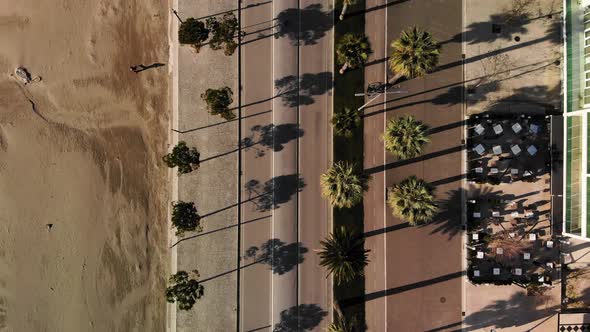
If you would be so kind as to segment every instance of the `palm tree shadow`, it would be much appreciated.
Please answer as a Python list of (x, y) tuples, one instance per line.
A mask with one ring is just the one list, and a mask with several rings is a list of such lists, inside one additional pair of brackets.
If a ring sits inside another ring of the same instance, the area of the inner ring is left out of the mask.
[(280, 208), (281, 204), (287, 203), (291, 198), (293, 196), (302, 190), (306, 184), (297, 174), (293, 174), (289, 175), (283, 175), (275, 177), (267, 181), (262, 185), (259, 181), (254, 179), (249, 181), (245, 184), (245, 189), (248, 194), (248, 201), (252, 201), (256, 205), (256, 209), (261, 212), (267, 212), (275, 209)]
[(328, 313), (316, 304), (301, 304), (282, 311), (280, 314), (280, 321), (273, 327), (273, 332), (295, 332), (310, 331), (320, 324), (321, 322)]
[(246, 258), (253, 258), (258, 262), (269, 265), (273, 273), (276, 274), (281, 275), (290, 271), (297, 265), (302, 263), (304, 259), (303, 255), (309, 251), (301, 242), (288, 244), (278, 239), (270, 239), (259, 247), (253, 246), (246, 250)]
[(302, 9), (292, 8), (286, 9), (277, 15), (278, 24), (277, 33), (273, 36), (276, 38), (281, 38), (286, 36), (291, 40), (293, 45), (311, 45), (316, 44), (319, 39), (324, 37), (328, 31), (333, 27), (333, 11), (323, 12), (321, 4), (312, 4)]
[(284, 105), (290, 107), (296, 107), (300, 105), (309, 105), (315, 102), (313, 96), (317, 96), (322, 95), (332, 89), (333, 85), (333, 78), (331, 72), (323, 72), (319, 73), (305, 73), (300, 76), (291, 75), (275, 80), (275, 88), (277, 91), (277, 95), (281, 96)]

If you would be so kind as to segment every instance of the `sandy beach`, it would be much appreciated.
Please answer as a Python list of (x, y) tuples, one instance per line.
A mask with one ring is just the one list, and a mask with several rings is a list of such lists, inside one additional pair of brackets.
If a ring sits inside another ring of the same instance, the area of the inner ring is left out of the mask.
[[(168, 137), (168, 66), (163, 66), (136, 73), (129, 71), (129, 65), (167, 63), (167, 37), (168, 9), (166, 0), (22, 0), (0, 2), (0, 331), (163, 331), (165, 327), (165, 300), (163, 295), (168, 264), (166, 241), (167, 170), (160, 159), (166, 150)], [(18, 66), (23, 66), (41, 80), (25, 86), (10, 76)]]

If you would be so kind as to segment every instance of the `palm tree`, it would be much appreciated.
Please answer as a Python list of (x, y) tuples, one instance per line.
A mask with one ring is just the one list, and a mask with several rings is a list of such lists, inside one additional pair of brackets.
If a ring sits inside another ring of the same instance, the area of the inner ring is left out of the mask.
[(322, 247), (318, 252), (320, 259), (320, 265), (328, 269), (328, 273), (333, 275), (335, 283), (338, 285), (352, 281), (357, 277), (364, 275), (364, 267), (369, 264), (368, 255), (369, 250), (364, 249), (364, 239), (357, 233), (342, 226), (338, 228), (324, 240), (319, 242)]
[(408, 116), (390, 120), (387, 125), (385, 132), (382, 137), (386, 149), (397, 158), (402, 159), (414, 158), (421, 154), (422, 151), (425, 144), (429, 142), (429, 138), (426, 132), (427, 128), (424, 124), (417, 120), (412, 116)]
[(333, 126), (334, 132), (337, 136), (341, 136), (349, 138), (352, 136), (354, 129), (358, 128), (361, 123), (361, 119), (360, 112), (353, 108), (346, 108), (339, 112), (335, 112), (332, 118), (331, 122)]
[(366, 36), (357, 34), (347, 33), (338, 42), (336, 48), (337, 61), (342, 66), (339, 72), (342, 74), (349, 68), (353, 69), (363, 65), (367, 61), (368, 57), (371, 52), (370, 44)]
[(341, 15), (340, 13), (339, 20), (341, 20), (341, 22), (344, 18), (344, 16), (348, 6), (353, 5), (358, 1), (356, 0), (342, 0), (343, 7), (342, 8)]
[(390, 68), (395, 75), (390, 81), (393, 83), (401, 77), (412, 78), (420, 77), (434, 70), (438, 63), (440, 52), (440, 46), (430, 32), (418, 27), (412, 27), (401, 32), (400, 38), (391, 43), (392, 51), (389, 62)]
[(412, 176), (388, 189), (388, 203), (391, 208), (394, 215), (406, 219), (412, 226), (431, 221), (437, 211), (437, 206), (434, 201), (434, 197), (431, 189), (428, 183), (423, 180), (419, 179), (414, 176)]
[(324, 197), (328, 198), (332, 206), (340, 208), (349, 208), (362, 201), (364, 191), (368, 190), (368, 183), (369, 177), (357, 170), (355, 165), (346, 161), (338, 161), (320, 177), (320, 183), (322, 187), (322, 193)]

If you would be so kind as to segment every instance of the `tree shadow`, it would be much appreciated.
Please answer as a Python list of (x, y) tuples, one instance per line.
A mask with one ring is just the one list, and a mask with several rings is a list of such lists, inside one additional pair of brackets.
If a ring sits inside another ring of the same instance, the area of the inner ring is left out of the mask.
[(531, 106), (531, 110), (541, 110), (545, 112), (554, 112), (555, 107), (561, 103), (560, 92), (561, 94), (561, 88), (560, 84), (556, 84), (552, 89), (545, 85), (538, 85), (522, 87), (514, 90), (514, 93), (497, 101), (489, 108), (488, 112), (500, 112), (504, 110), (507, 103), (514, 104), (527, 105)]
[(280, 322), (275, 325), (272, 332), (295, 332), (310, 331), (320, 324), (321, 322), (328, 313), (316, 304), (301, 304), (282, 311), (280, 314)]
[(297, 265), (302, 263), (304, 259), (303, 255), (309, 251), (301, 242), (288, 244), (278, 239), (270, 239), (259, 247), (253, 246), (246, 250), (246, 258), (252, 258), (259, 262), (269, 265), (273, 273), (276, 274), (281, 275), (292, 270)]
[(287, 9), (278, 14), (277, 18), (278, 22), (277, 32), (273, 37), (278, 38), (286, 36), (291, 40), (293, 45), (311, 45), (316, 44), (319, 39), (325, 36), (327, 32), (333, 27), (333, 11), (323, 12), (321, 4), (312, 4), (302, 9), (292, 8)]
[(301, 105), (309, 105), (315, 102), (313, 96), (322, 95), (333, 88), (333, 78), (331, 72), (323, 72), (319, 73), (306, 73), (300, 76), (291, 75), (275, 80), (275, 88), (277, 91), (277, 95), (281, 96), (283, 102), (285, 106), (294, 107)]
[(279, 208), (281, 204), (287, 203), (291, 198), (294, 195), (301, 191), (305, 186), (303, 179), (296, 174), (289, 175), (283, 175), (275, 177), (262, 184), (259, 181), (254, 179), (249, 181), (245, 184), (245, 189), (248, 193), (248, 200), (252, 201), (255, 204), (258, 211), (265, 212)]
[[(283, 150), (285, 145), (292, 140), (298, 139), (304, 135), (304, 131), (299, 128), (297, 124), (281, 124), (277, 125), (271, 124), (262, 126), (258, 125), (251, 127), (252, 134), (242, 140), (242, 145), (244, 149), (255, 148), (256, 145), (260, 145), (273, 151), (276, 152)], [(263, 149), (258, 149), (256, 155), (258, 157), (264, 156), (267, 152)]]
[(557, 313), (559, 305), (548, 307), (543, 306), (548, 299), (544, 296), (527, 296), (526, 291), (518, 291), (510, 296), (510, 298), (501, 300), (497, 300), (478, 311), (472, 313), (465, 317), (464, 322), (465, 324), (464, 331), (478, 331), (485, 328), (501, 328), (516, 327), (531, 323), (537, 320), (551, 316)]
[[(488, 21), (471, 23), (463, 34), (464, 34), (464, 41), (471, 45), (479, 43), (490, 43), (499, 40), (511, 41), (518, 35), (526, 34), (529, 30), (524, 26), (530, 21), (528, 15), (524, 14), (513, 16), (507, 13), (502, 13), (491, 15)], [(463, 37), (462, 33), (455, 35), (452, 39), (452, 41), (461, 41)], [(493, 28), (500, 28), (499, 32), (493, 30)]]

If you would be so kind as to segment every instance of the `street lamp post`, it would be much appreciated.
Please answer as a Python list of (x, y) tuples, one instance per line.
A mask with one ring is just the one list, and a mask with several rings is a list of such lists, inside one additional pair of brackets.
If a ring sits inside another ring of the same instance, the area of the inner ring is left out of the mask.
[(403, 91), (399, 90), (395, 91), (388, 91), (388, 89), (393, 88), (393, 85), (389, 83), (375, 82), (369, 84), (365, 93), (356, 93), (355, 96), (361, 96), (374, 97), (357, 109), (360, 111), (370, 104), (372, 102), (379, 97), (384, 94), (392, 94), (407, 93), (407, 91)]

